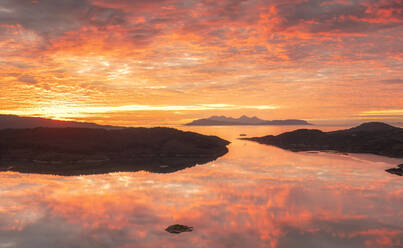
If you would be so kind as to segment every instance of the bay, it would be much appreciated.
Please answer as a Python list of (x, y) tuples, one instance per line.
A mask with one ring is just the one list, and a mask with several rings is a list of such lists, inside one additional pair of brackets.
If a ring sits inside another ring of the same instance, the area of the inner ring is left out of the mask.
[[(229, 153), (215, 161), (168, 174), (159, 174), (146, 172), (124, 173), (68, 177), (8, 172), (0, 172), (0, 247), (84, 247), (111, 247), (115, 248), (140, 247), (314, 247), (401, 247), (403, 240), (403, 182), (401, 177), (386, 173), (384, 170), (403, 163), (403, 159), (398, 159), (366, 154), (345, 154), (326, 152), (301, 152), (297, 153), (238, 139), (240, 135), (259, 136), (293, 130), (302, 127), (285, 126), (261, 126), (193, 127), (177, 126), (178, 129), (193, 131), (209, 135), (216, 135), (232, 142), (229, 146)], [(173, 224), (181, 224), (193, 227), (193, 231), (180, 234), (166, 233), (165, 228)], [(314, 127), (325, 131), (336, 130), (342, 127)]]

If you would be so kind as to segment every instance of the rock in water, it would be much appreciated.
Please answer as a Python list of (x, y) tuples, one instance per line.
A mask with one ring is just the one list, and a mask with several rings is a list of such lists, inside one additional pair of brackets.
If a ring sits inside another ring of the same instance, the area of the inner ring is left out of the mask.
[(386, 172), (400, 176), (403, 176), (403, 164), (401, 164), (396, 167), (398, 168), (393, 168), (385, 170)]
[(166, 228), (165, 230), (170, 233), (177, 234), (184, 232), (191, 232), (193, 231), (193, 227), (189, 227), (184, 225), (176, 224), (174, 225), (172, 225)]

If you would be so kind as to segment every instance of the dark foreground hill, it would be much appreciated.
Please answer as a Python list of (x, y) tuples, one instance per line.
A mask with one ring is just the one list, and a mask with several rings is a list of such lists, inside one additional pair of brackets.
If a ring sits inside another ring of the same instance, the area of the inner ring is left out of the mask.
[(129, 128), (112, 130), (81, 128), (36, 128), (32, 129), (8, 129), (0, 130), (0, 171), (14, 171), (32, 173), (41, 173), (63, 175), (77, 175), (103, 173), (122, 171), (134, 171), (143, 170), (151, 172), (166, 173), (175, 171), (214, 160), (228, 152), (227, 146), (229, 142), (214, 136), (207, 136), (191, 132), (184, 132), (170, 128)]
[(262, 144), (273, 145), (285, 149), (296, 151), (325, 150), (335, 150), (340, 152), (355, 153), (368, 153), (393, 157), (403, 157), (403, 129), (379, 122), (363, 123), (359, 126), (349, 129), (330, 132), (324, 132), (314, 129), (301, 129), (281, 134), (276, 136), (270, 135), (262, 137), (244, 138), (242, 139), (255, 141)]

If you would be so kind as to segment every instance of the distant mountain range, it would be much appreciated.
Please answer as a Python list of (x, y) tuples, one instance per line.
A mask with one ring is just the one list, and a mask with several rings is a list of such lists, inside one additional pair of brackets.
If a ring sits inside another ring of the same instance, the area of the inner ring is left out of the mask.
[(195, 120), (189, 123), (184, 124), (190, 126), (216, 126), (237, 125), (313, 125), (307, 121), (295, 119), (279, 120), (263, 120), (257, 117), (249, 117), (244, 115), (239, 118), (235, 118), (223, 116), (212, 116), (208, 118)]
[(34, 117), (22, 117), (14, 115), (0, 115), (0, 129), (17, 128), (15, 129), (28, 128), (46, 127), (55, 128), (64, 128), (68, 127), (83, 128), (95, 128), (114, 129), (121, 128), (121, 127), (106, 125), (100, 125), (93, 123), (85, 122), (63, 121)]
[[(94, 123), (86, 122), (65, 121), (48, 119), (44, 118), (34, 117), (23, 117), (15, 115), (0, 115), (0, 129), (12, 129), (35, 128), (39, 127), (60, 128), (74, 127), (75, 128), (95, 128), (114, 129), (125, 128), (123, 127), (107, 125), (99, 125)], [(235, 118), (222, 116), (212, 116), (208, 118), (196, 120), (184, 125), (195, 126), (214, 126), (237, 125), (313, 125), (303, 120), (292, 119), (284, 120), (270, 120), (272, 121), (265, 120), (255, 117), (249, 117), (244, 115), (239, 118)]]

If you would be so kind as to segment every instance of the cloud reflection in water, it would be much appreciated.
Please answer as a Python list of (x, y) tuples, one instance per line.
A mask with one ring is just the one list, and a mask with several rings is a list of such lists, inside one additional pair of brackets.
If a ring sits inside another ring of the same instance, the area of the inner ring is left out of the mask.
[[(10, 172), (0, 174), (2, 183), (0, 189), (0, 247), (84, 247), (254, 247), (397, 247), (402, 245), (403, 229), (401, 207), (403, 203), (403, 184), (399, 177), (385, 173), (384, 169), (396, 164), (399, 160), (368, 156), (350, 156), (321, 153), (294, 153), (245, 141), (234, 141), (230, 147), (230, 152), (218, 161), (165, 175), (144, 172), (132, 173), (122, 173), (77, 177), (64, 177), (22, 174)], [(177, 235), (171, 235), (163, 230), (168, 226), (177, 223), (194, 226), (194, 232)]]

